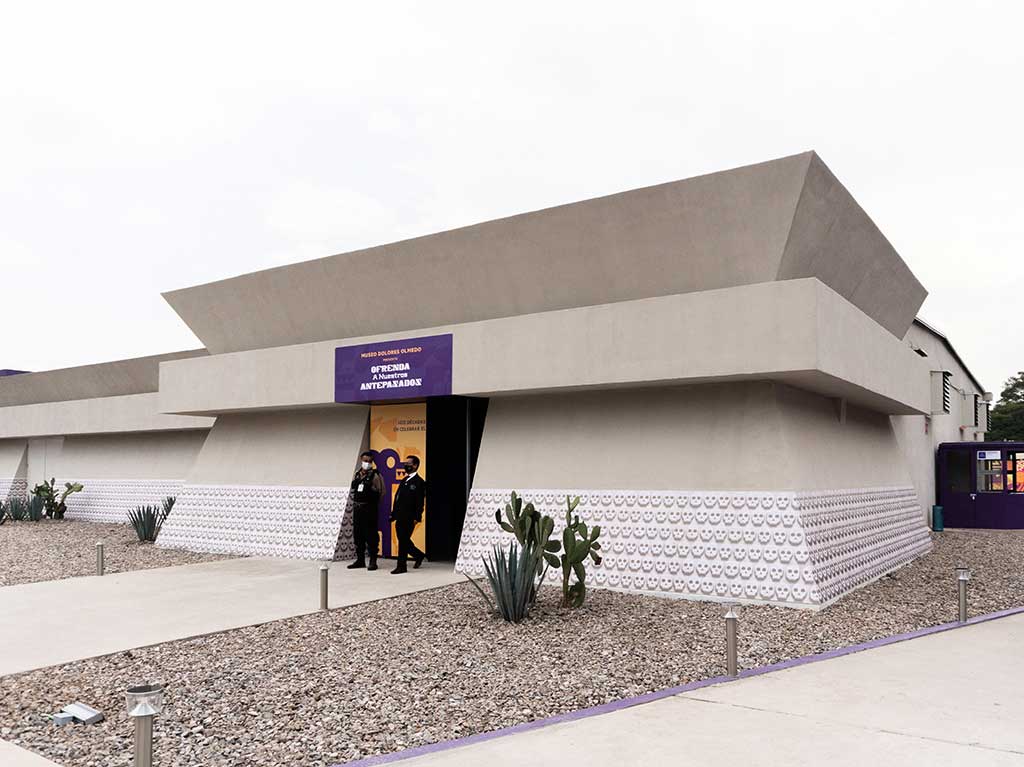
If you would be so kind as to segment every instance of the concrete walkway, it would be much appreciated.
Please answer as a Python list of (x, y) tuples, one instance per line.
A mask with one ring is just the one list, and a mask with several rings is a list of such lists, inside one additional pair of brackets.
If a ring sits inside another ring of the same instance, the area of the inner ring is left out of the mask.
[[(315, 612), (319, 606), (319, 561), (249, 558), (18, 585), (0, 588), (0, 674), (2, 676), (138, 647)], [(345, 563), (331, 563), (330, 572), (329, 603), (332, 608), (389, 597), (463, 581), (463, 577), (454, 573), (451, 564), (427, 564), (400, 577), (388, 574), (392, 564), (384, 560), (382, 569), (372, 572), (345, 569)]]
[(57, 767), (55, 763), (43, 757), (5, 741), (0, 740), (0, 764), (4, 767)]
[(568, 753), (591, 767), (621, 767), (629, 764), (771, 767), (894, 765), (956, 765), (960, 767), (1022, 767), (1024, 756), (1024, 615), (1018, 615), (695, 691), (598, 716), (555, 725), (397, 762), (403, 767), (467, 767), (513, 765), (564, 765)]

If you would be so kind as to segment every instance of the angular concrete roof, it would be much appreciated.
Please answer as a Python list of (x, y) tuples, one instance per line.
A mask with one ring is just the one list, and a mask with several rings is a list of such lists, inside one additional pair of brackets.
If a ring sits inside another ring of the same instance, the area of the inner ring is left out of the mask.
[(205, 348), (47, 371), (25, 373), (3, 377), (0, 381), (0, 407), (50, 402), (57, 402), (132, 394), (157, 392), (159, 384), (159, 363), (207, 355)]
[(813, 151), (786, 158), (529, 213), (400, 242), (266, 270), (167, 293), (163, 296), (213, 354), (385, 333), (764, 282), (816, 277), (902, 339), (927, 293), (877, 227)]

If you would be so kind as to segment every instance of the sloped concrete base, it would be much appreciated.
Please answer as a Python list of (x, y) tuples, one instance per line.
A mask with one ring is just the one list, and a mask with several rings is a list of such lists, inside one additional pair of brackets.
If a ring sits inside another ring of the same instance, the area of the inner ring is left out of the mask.
[(156, 545), (213, 553), (329, 560), (353, 555), (349, 491), (348, 487), (323, 487), (244, 485), (190, 485), (183, 486), (172, 513), (161, 531)]
[[(622, 491), (571, 489), (528, 489), (518, 493), (556, 521), (556, 532), (559, 536), (565, 520), (566, 496), (582, 498), (576, 512), (590, 525), (601, 525), (602, 565), (590, 565), (590, 586), (681, 598), (758, 603), (818, 609), (929, 551), (932, 543), (913, 487), (890, 487), (811, 492), (768, 492)], [(483, 575), (482, 557), (496, 544), (507, 544), (514, 539), (500, 529), (493, 516), (508, 500), (511, 489), (474, 489), (470, 498), (456, 569), (472, 576)]]

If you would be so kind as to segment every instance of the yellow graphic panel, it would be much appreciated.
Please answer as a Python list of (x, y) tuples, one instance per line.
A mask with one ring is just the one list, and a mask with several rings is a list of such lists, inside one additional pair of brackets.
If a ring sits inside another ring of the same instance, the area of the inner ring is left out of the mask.
[[(406, 457), (412, 455), (421, 459), (417, 474), (427, 481), (426, 448), (426, 402), (370, 406), (370, 448), (375, 457), (375, 462), (384, 482), (385, 492), (381, 502), (380, 519), (385, 523), (388, 519), (397, 485), (406, 477), (401, 465)], [(382, 536), (381, 551), (382, 556), (396, 556), (398, 551), (394, 523), (389, 523), (389, 536)], [(422, 522), (416, 526), (412, 536), (413, 543), (420, 549), (425, 551), (425, 531), (428, 515), (425, 509)]]

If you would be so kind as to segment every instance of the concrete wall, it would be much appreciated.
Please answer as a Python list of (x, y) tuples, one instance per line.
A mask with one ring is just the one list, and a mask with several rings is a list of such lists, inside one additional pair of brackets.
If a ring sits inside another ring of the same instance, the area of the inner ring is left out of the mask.
[(900, 452), (887, 416), (848, 406), (845, 423), (841, 423), (835, 401), (772, 382), (756, 382), (502, 398), (490, 403), (473, 487), (490, 488), (510, 487), (660, 490), (799, 491), (909, 485), (910, 471)]
[(23, 497), (27, 490), (27, 442), (23, 440), (0, 440), (0, 502), (6, 501), (8, 497)]
[(27, 463), (27, 442), (23, 440), (0, 440), (0, 479), (12, 479), (19, 476), (24, 476)]
[(28, 443), (28, 459), (27, 482), (29, 489), (40, 483), (58, 476), (61, 455), (64, 441), (63, 437), (33, 438)]
[(492, 545), (508, 543), (493, 517), (514, 488), (557, 521), (563, 519), (566, 495), (580, 497), (579, 515), (602, 528), (602, 564), (589, 568), (588, 585), (675, 597), (738, 601), (818, 609), (927, 552), (932, 547), (922, 512), (888, 417), (774, 382), (747, 382), (695, 386), (516, 397), (491, 400), (456, 568), (479, 576)]
[(912, 469), (913, 483), (924, 506), (929, 511), (936, 502), (935, 475), (935, 453), (938, 445), (943, 442), (982, 441), (985, 427), (983, 408), (979, 415), (979, 427), (962, 429), (963, 424), (973, 421), (974, 395), (983, 396), (984, 392), (956, 357), (952, 354), (944, 341), (925, 327), (915, 323), (908, 332), (905, 340), (908, 344), (921, 349), (928, 355), (922, 358), (929, 370), (952, 372), (951, 381), (950, 414), (938, 413), (928, 416), (893, 416), (892, 420), (895, 432), (902, 451)]
[(348, 486), (360, 454), (368, 443), (368, 407), (351, 407), (259, 414), (219, 416), (186, 480), (190, 484), (282, 485), (295, 486)]
[[(767, 379), (781, 381), (888, 413), (926, 412), (931, 401), (927, 367), (907, 346), (846, 300), (816, 279), (801, 279), (601, 305), (458, 325), (409, 330), (404, 337), (444, 332), (453, 333), (453, 394), (496, 397), (542, 391)], [(331, 404), (333, 398), (335, 347), (391, 338), (383, 335), (218, 355), (161, 364), (160, 411), (167, 413), (215, 413)]]
[(361, 451), (368, 446), (368, 407), (333, 408), (317, 410), (219, 416), (181, 490), (174, 512), (160, 534), (158, 545), (210, 552), (325, 559), (345, 558), (352, 554), (349, 484)]
[(56, 473), (66, 481), (109, 479), (164, 479), (183, 480), (191, 468), (207, 436), (207, 430), (158, 433), (131, 433), (115, 435), (94, 435), (69, 437), (64, 440), (60, 457), (56, 464)]

